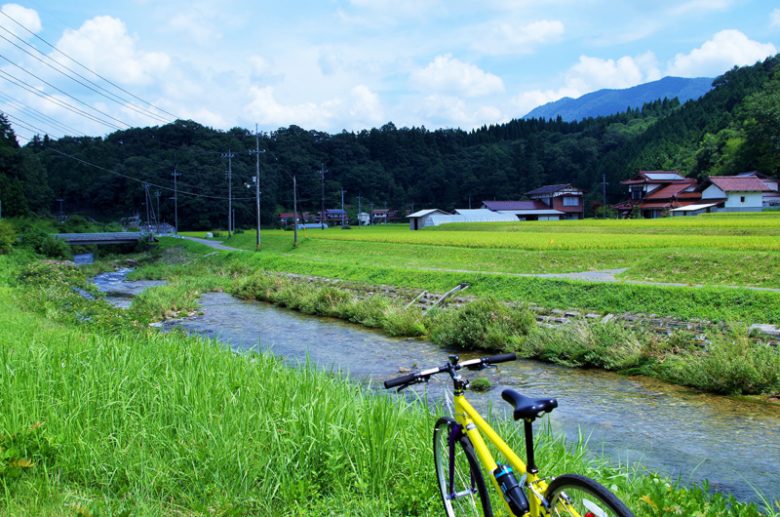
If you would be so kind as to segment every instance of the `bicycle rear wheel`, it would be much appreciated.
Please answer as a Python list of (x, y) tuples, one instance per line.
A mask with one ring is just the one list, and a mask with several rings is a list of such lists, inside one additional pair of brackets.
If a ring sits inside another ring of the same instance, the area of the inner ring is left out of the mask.
[(442, 417), (436, 422), (433, 438), (433, 449), (437, 482), (447, 516), (452, 517), (466, 515), (492, 517), (492, 509), (484, 480), (472, 446), (467, 437), (460, 432), (460, 427), (454, 419), (447, 417)]
[(634, 517), (633, 513), (613, 494), (607, 489), (595, 481), (586, 477), (574, 474), (567, 474), (555, 478), (550, 484), (545, 495), (546, 499), (550, 505), (550, 515), (554, 517), (565, 516), (596, 517)]

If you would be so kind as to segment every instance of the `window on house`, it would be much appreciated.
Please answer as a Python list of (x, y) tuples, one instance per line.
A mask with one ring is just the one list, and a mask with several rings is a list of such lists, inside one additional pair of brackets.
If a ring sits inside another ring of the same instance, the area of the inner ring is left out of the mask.
[(744, 197), (746, 196), (741, 196), (740, 198), (740, 202), (743, 203), (745, 203), (746, 198)]
[(642, 190), (638, 189), (632, 189), (631, 192), (631, 199), (634, 200), (638, 200), (642, 199), (642, 194), (643, 194)]
[(579, 206), (579, 198), (577, 197), (564, 197), (563, 200), (563, 206), (568, 207), (574, 207)]

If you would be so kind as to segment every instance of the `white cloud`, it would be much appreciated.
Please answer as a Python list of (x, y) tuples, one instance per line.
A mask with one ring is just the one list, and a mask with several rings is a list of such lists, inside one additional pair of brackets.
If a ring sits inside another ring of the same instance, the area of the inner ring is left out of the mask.
[[(26, 8), (16, 4), (4, 4), (0, 10), (6, 15), (25, 27), (31, 32), (36, 33), (40, 32), (42, 28), (41, 20), (35, 10)], [(32, 36), (26, 30), (4, 16), (0, 16), (0, 24), (3, 28), (22, 39), (28, 39)]]
[(661, 75), (655, 55), (650, 52), (636, 56), (626, 56), (616, 59), (603, 59), (582, 55), (576, 64), (571, 67), (564, 75), (563, 86), (557, 89), (541, 90), (533, 90), (521, 92), (512, 99), (520, 114), (524, 114), (537, 106), (565, 97), (576, 98), (589, 92), (605, 88), (627, 88), (639, 84), (659, 79)]
[(351, 128), (363, 128), (371, 126), (384, 121), (385, 114), (380, 100), (377, 94), (370, 90), (367, 86), (360, 84), (353, 88), (351, 91), (350, 107), (348, 111)]
[(770, 19), (770, 27), (775, 28), (780, 28), (780, 9), (775, 9), (771, 12)]
[(496, 93), (504, 92), (504, 84), (500, 77), (484, 71), (473, 64), (462, 62), (448, 54), (438, 56), (424, 68), (414, 71), (411, 76), (412, 83), (419, 88), (428, 91), (455, 93), (471, 97), (481, 96)]
[(682, 16), (711, 11), (720, 11), (725, 10), (730, 7), (733, 2), (732, 0), (690, 0), (679, 3), (669, 10), (669, 13), (676, 16)]
[(324, 130), (337, 128), (362, 129), (384, 121), (384, 110), (378, 95), (365, 85), (359, 84), (350, 90), (348, 96), (331, 98), (323, 101), (285, 104), (276, 99), (274, 88), (269, 86), (250, 86), (248, 92), (250, 99), (245, 111), (248, 116), (257, 121), (260, 125), (273, 128), (293, 124), (308, 128)]
[(750, 39), (744, 34), (737, 30), (731, 29), (721, 31), (714, 35), (712, 39), (686, 54), (677, 54), (667, 69), (667, 74), (686, 77), (705, 76), (712, 76), (720, 74), (734, 66), (750, 65), (778, 52), (776, 47), (770, 43), (761, 43)]
[(514, 21), (501, 20), (487, 24), (480, 28), (476, 29), (476, 34), (471, 36), (473, 42), (472, 46), (475, 50), (492, 55), (525, 54), (532, 53), (538, 45), (554, 41), (560, 38), (565, 32), (564, 24), (558, 20), (539, 20), (524, 24)]
[(200, 44), (207, 43), (212, 43), (221, 37), (220, 31), (202, 15), (192, 11), (182, 11), (173, 16), (169, 22), (170, 28), (186, 35)]
[(444, 95), (432, 95), (426, 97), (417, 108), (417, 120), (416, 124), (420, 124), (420, 117), (425, 121), (425, 125), (429, 127), (459, 127), (465, 129), (470, 129), (486, 124), (494, 124), (504, 122), (508, 120), (501, 110), (493, 106), (488, 105), (476, 107), (469, 106), (462, 98)]
[[(100, 73), (125, 84), (148, 84), (170, 67), (170, 59), (167, 54), (160, 52), (144, 52), (137, 49), (135, 40), (128, 34), (125, 25), (121, 20), (108, 16), (98, 16), (87, 21), (77, 30), (66, 30), (57, 44), (58, 49)], [(57, 58), (56, 54), (51, 57)]]

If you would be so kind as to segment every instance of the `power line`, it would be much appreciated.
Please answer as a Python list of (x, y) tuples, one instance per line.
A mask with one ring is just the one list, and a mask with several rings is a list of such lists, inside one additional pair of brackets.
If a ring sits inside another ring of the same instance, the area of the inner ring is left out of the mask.
[[(48, 147), (47, 150), (71, 159), (85, 165), (108, 173), (120, 177), (142, 184), (147, 184), (168, 191), (174, 191), (173, 188), (143, 180), (135, 177), (112, 170), (82, 159), (70, 154)], [(223, 200), (229, 199), (223, 196), (216, 196), (186, 191), (178, 189), (176, 193), (196, 197)], [(255, 199), (252, 197), (233, 197), (232, 200), (250, 200)]]
[(5, 114), (7, 117), (16, 121), (15, 124), (19, 125), (24, 128), (28, 130), (42, 134), (47, 134), (46, 131), (32, 124), (9, 113), (5, 112)]
[(34, 108), (30, 107), (11, 97), (4, 94), (0, 93), (0, 99), (3, 99), (13, 107), (27, 113), (38, 121), (59, 127), (65, 135), (69, 132), (77, 133), (81, 136), (87, 136), (86, 134), (59, 121)]
[[(107, 90), (75, 71), (64, 65), (52, 60), (56, 64), (72, 72), (89, 83), (86, 83), (59, 69), (50, 63), (15, 43), (1, 34), (0, 38), (6, 41), (29, 56), (57, 72), (65, 76), (95, 93), (132, 110), (140, 114), (154, 119), (159, 122), (169, 122), (169, 120), (147, 110), (143, 110), (136, 107), (120, 97)], [(23, 40), (4, 27), (0, 26), (0, 28), (13, 36), (48, 59), (51, 59), (36, 48)]]
[(79, 108), (73, 106), (66, 102), (51, 95), (41, 91), (28, 83), (5, 71), (0, 70), (0, 77), (34, 94), (39, 96), (75, 113), (85, 117), (95, 122), (99, 123), (116, 130), (121, 130), (122, 128), (110, 122), (101, 119)]
[(3, 11), (0, 11), (1, 14), (23, 29), (35, 38), (43, 43), (58, 54), (63, 56), (120, 91), (126, 94), (140, 102), (153, 108), (160, 112), (165, 114), (175, 119), (180, 119), (180, 117), (147, 101), (127, 90), (83, 64), (79, 61), (62, 51), (45, 39), (37, 34), (15, 19)]
[(129, 128), (133, 126), (109, 114), (104, 112), (73, 96), (49, 82), (10, 60), (2, 54), (0, 54), (0, 58), (6, 61), (11, 65), (16, 67), (50, 87), (69, 98), (87, 107), (92, 110), (120, 123)]

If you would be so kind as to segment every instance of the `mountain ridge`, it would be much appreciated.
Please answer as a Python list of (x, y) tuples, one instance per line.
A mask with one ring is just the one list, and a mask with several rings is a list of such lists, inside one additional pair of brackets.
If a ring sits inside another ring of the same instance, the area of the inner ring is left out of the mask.
[(603, 89), (583, 95), (577, 98), (566, 97), (535, 108), (521, 118), (526, 119), (538, 118), (547, 119), (554, 119), (559, 116), (565, 121), (569, 122), (602, 116), (606, 116), (622, 112), (629, 108), (635, 109), (640, 108), (646, 103), (665, 98), (671, 99), (677, 97), (682, 104), (689, 100), (698, 99), (712, 88), (713, 78), (700, 77), (696, 78), (685, 78), (668, 76), (658, 80), (623, 89)]

